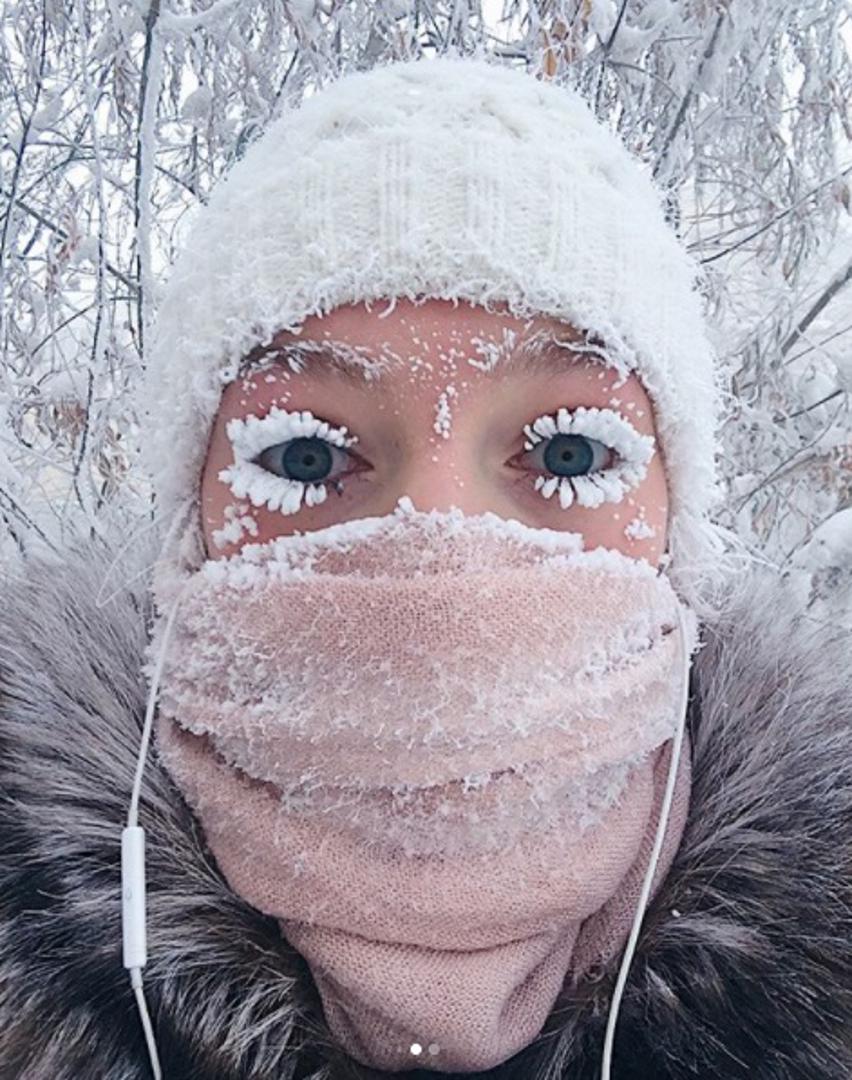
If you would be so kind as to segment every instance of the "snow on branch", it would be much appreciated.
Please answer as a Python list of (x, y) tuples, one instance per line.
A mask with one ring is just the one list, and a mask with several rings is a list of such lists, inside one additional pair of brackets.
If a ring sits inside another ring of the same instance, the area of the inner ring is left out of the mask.
[(419, 0), (76, 0), (69, 4), (8, 0), (0, 17), (0, 349), (0, 560), (24, 555), (34, 545), (56, 545), (82, 519), (94, 534), (110, 519), (137, 523), (150, 506), (150, 493), (137, 467), (133, 391), (145, 362), (145, 344), (159, 292), (192, 211), (283, 107), (318, 89), (331, 75), (393, 58), (484, 50), (529, 74), (579, 88), (603, 123), (611, 126), (664, 189), (666, 214), (703, 268), (702, 288), (717, 348), (730, 375), (729, 413), (723, 439), (728, 522), (787, 568), (811, 568), (817, 553), (838, 561), (841, 544), (814, 545), (852, 505), (850, 207), (852, 67), (848, 47), (849, 0), (634, 0)]

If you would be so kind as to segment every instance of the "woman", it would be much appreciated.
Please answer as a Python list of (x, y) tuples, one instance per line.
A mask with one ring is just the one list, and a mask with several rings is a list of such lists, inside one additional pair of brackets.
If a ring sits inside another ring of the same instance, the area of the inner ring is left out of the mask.
[(571, 93), (483, 59), (444, 58), (389, 65), (339, 79), (272, 126), (227, 176), (197, 220), (164, 296), (146, 382), (147, 460), (165, 527), (139, 566), (156, 568), (105, 605), (98, 594), (116, 556), (110, 546), (75, 544), (64, 565), (34, 572), (10, 589), (0, 642), (3, 926), (0, 1073), (37, 1078), (150, 1076), (144, 1032), (119, 954), (118, 829), (127, 811), (147, 702), (159, 708), (138, 802), (147, 840), (148, 940), (145, 993), (164, 1077), (381, 1077), (399, 1072), (503, 1078), (596, 1077), (632, 928), (641, 927), (616, 1021), (613, 1077), (838, 1077), (850, 1073), (850, 898), (848, 639), (798, 612), (774, 571), (752, 564), (713, 519), (721, 376), (707, 340), (689, 257), (664, 222), (658, 193), (625, 149)]

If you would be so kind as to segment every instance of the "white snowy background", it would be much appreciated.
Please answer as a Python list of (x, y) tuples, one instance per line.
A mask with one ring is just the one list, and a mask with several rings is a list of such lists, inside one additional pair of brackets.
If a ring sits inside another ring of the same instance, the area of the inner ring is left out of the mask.
[(287, 103), (312, 93), (338, 71), (368, 67), (381, 58), (484, 48), (510, 64), (578, 88), (667, 190), (670, 221), (701, 261), (715, 345), (726, 363), (731, 394), (720, 459), (728, 497), (724, 519), (783, 569), (818, 616), (852, 620), (852, 175), (852, 26), (849, 3), (838, 0), (576, 0), (565, 2), (346, 0), (4, 0), (0, 48), (0, 567), (11, 568), (33, 550), (60, 550), (70, 532), (138, 533), (150, 518), (151, 495), (137, 462), (139, 437), (132, 401), (161, 287), (194, 209), (205, 202), (213, 185)]

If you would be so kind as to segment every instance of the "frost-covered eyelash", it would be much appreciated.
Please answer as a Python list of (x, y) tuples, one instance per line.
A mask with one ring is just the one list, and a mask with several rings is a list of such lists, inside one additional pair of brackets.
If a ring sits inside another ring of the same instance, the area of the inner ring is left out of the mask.
[(325, 501), (329, 491), (325, 483), (314, 484), (278, 476), (257, 464), (253, 459), (270, 446), (296, 438), (318, 437), (337, 447), (346, 448), (357, 442), (357, 436), (348, 436), (346, 426), (334, 427), (316, 417), (308, 410), (289, 412), (272, 405), (268, 414), (261, 418), (249, 414), (245, 419), (233, 418), (226, 424), (226, 432), (234, 451), (234, 464), (220, 471), (217, 477), (229, 484), (230, 489), (237, 498), (248, 498), (255, 507), (265, 506), (270, 510), (277, 510), (286, 515), (295, 514), (299, 509), (303, 500), (307, 506), (317, 505)]
[(618, 453), (622, 460), (608, 469), (574, 477), (537, 476), (534, 487), (548, 500), (558, 489), (561, 508), (568, 508), (575, 502), (586, 507), (597, 507), (606, 501), (617, 502), (630, 490), (643, 481), (654, 451), (655, 441), (653, 436), (640, 434), (621, 413), (611, 409), (587, 408), (581, 406), (572, 411), (561, 407), (555, 417), (547, 414), (540, 416), (530, 425), (525, 425), (523, 431), (529, 441), (524, 444), (525, 450), (531, 450), (539, 443), (557, 434), (581, 434), (597, 440)]

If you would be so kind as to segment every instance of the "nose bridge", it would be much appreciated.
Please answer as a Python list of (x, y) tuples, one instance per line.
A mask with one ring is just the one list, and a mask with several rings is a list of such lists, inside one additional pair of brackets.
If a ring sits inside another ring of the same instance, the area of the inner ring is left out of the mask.
[[(465, 468), (451, 455), (434, 451), (429, 447), (410, 457), (397, 474), (394, 494), (397, 499), (404, 495), (410, 497), (416, 508), (423, 511), (435, 510), (446, 511), (452, 506), (459, 507), (464, 513), (479, 513), (487, 501), (487, 494), (478, 490), (479, 486), (470, 475), (470, 470)], [(438, 461), (432, 460), (433, 452)]]
[(411, 446), (400, 462), (394, 478), (394, 499), (404, 495), (410, 497), (416, 508), (423, 511), (435, 510), (446, 511), (453, 505), (467, 514), (478, 514), (494, 508), (495, 493), (490, 491), (486, 473), (472, 448), (464, 438), (454, 438), (452, 432), (447, 440), (441, 437), (418, 439)]
[(423, 392), (412, 393), (403, 391), (395, 403), (393, 443), (397, 452), (389, 475), (392, 479), (389, 485), (394, 500), (407, 495), (420, 511), (436, 510), (444, 512), (455, 506), (467, 514), (510, 511), (504, 504), (506, 497), (496, 469), (498, 453), (493, 439), (487, 410), (480, 408), (466, 380), (453, 379), (449, 382), (436, 374)]

